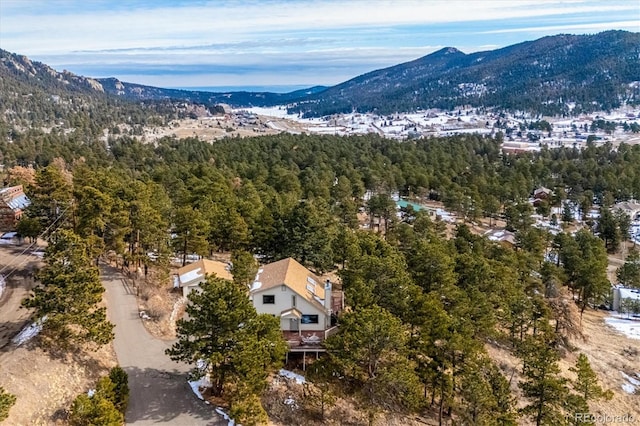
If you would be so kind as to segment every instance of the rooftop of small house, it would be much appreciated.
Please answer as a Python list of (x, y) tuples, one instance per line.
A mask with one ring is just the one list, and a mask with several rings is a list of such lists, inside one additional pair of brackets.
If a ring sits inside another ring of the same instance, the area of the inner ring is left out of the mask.
[(222, 262), (205, 259), (201, 259), (193, 263), (186, 265), (178, 270), (176, 275), (179, 286), (183, 287), (193, 283), (204, 281), (206, 275), (215, 275), (216, 277), (232, 281), (234, 276), (231, 274), (229, 265)]

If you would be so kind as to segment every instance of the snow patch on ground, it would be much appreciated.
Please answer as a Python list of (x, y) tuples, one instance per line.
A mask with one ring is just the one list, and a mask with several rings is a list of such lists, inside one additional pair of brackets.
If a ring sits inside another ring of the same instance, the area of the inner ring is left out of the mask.
[(2, 297), (4, 291), (6, 286), (6, 282), (4, 276), (2, 275), (0, 275), (0, 297)]
[(223, 411), (223, 409), (219, 407), (218, 406), (215, 410), (216, 412), (226, 420), (228, 421), (228, 426), (235, 426), (235, 421), (229, 417), (229, 415)]
[(11, 341), (18, 346), (19, 346), (25, 343), (37, 335), (42, 329), (42, 325), (46, 320), (46, 316), (41, 319), (27, 326), (20, 331)]
[(294, 409), (298, 409), (299, 407), (295, 399), (291, 397), (288, 397), (283, 401), (285, 405), (289, 406)]
[(296, 381), (296, 383), (301, 384), (307, 383), (305, 377), (288, 370), (282, 369), (279, 370), (279, 375)]
[(605, 323), (611, 327), (624, 334), (628, 337), (634, 339), (640, 339), (640, 321), (618, 317), (616, 312), (613, 315), (605, 319)]
[[(209, 380), (206, 376), (204, 376), (197, 380), (189, 381), (188, 382), (188, 383), (194, 393), (199, 399), (204, 400), (204, 398), (201, 392), (200, 393), (200, 388), (206, 388), (211, 386), (211, 384)], [(205, 401), (206, 404), (209, 401)]]
[(172, 327), (175, 327), (175, 324), (176, 318), (180, 308), (187, 302), (184, 298), (179, 298), (174, 304), (170, 317), (169, 321)]
[(622, 388), (626, 393), (631, 394), (635, 394), (637, 389), (640, 388), (640, 380), (637, 379), (628, 375), (623, 372), (620, 372), (621, 374), (627, 382), (622, 385)]

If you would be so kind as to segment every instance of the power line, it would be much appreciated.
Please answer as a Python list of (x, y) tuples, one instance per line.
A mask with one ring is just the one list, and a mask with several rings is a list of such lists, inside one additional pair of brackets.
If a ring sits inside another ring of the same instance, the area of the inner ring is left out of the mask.
[[(38, 238), (43, 238), (46, 233), (58, 222), (71, 207), (73, 203), (71, 203), (46, 229), (39, 234), (34, 241), (30, 244), (18, 255), (13, 258), (11, 262), (10, 262), (1, 269), (0, 270), (0, 276), (4, 270), (8, 268), (12, 265), (14, 260), (18, 259), (34, 246), (38, 246), (37, 245)], [(13, 268), (6, 276), (5, 274), (5, 279), (9, 277), (21, 266), (30, 258), (26, 258), (26, 259)], [(56, 230), (61, 226), (59, 224)]]

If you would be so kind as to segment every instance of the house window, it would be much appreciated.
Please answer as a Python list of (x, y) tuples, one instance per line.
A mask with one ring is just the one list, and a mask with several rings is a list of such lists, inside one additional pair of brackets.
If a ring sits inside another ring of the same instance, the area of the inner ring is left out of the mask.
[(302, 315), (301, 319), (301, 323), (304, 324), (318, 324), (319, 322), (319, 316), (317, 315)]
[(263, 295), (263, 304), (275, 304), (275, 296), (273, 295)]
[(292, 295), (292, 307), (294, 307), (295, 309), (296, 305), (296, 295)]

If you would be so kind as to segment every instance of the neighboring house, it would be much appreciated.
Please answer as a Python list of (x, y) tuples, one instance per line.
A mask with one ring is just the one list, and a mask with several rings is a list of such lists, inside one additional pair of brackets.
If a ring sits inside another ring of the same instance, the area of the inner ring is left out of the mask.
[(517, 242), (516, 238), (514, 233), (503, 229), (495, 229), (487, 231), (484, 235), (486, 237), (491, 241), (497, 242), (506, 247), (514, 248)]
[(534, 191), (533, 192), (533, 197), (537, 200), (545, 200), (550, 197), (552, 192), (549, 188), (544, 188), (546, 187), (542, 186)]
[(332, 333), (328, 330), (334, 330), (335, 314), (342, 309), (344, 301), (342, 292), (333, 291), (330, 281), (323, 282), (318, 277), (292, 258), (288, 258), (260, 267), (250, 290), (250, 297), (257, 312), (261, 314), (270, 314), (280, 318), (280, 327), (291, 346), (302, 344), (318, 344)]
[(540, 187), (534, 190), (534, 199), (539, 200), (547, 199), (551, 196), (552, 192), (553, 191), (545, 187)]
[(219, 278), (231, 281), (233, 277), (230, 271), (230, 266), (222, 262), (205, 259), (201, 259), (179, 269), (174, 276), (174, 288), (182, 288), (185, 299), (190, 292), (200, 288), (200, 284), (205, 281), (207, 276), (215, 275)]
[(636, 314), (640, 313), (640, 290), (638, 289), (617, 287), (613, 289), (613, 302), (612, 309), (621, 313), (625, 313)]
[(0, 231), (10, 231), (15, 229), (17, 222), (22, 216), (24, 209), (30, 205), (30, 201), (24, 193), (22, 185), (12, 186), (0, 189)]
[(633, 201), (629, 201), (621, 202), (616, 204), (612, 207), (612, 211), (621, 210), (627, 214), (631, 219), (633, 221), (640, 220), (640, 204), (632, 200)]
[(534, 207), (538, 207), (543, 201), (548, 201), (552, 194), (552, 190), (549, 189), (545, 187), (540, 187), (534, 190), (533, 199), (533, 203)]

